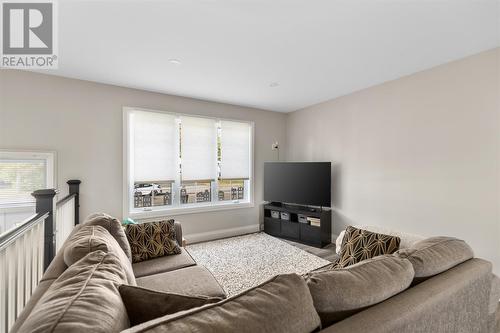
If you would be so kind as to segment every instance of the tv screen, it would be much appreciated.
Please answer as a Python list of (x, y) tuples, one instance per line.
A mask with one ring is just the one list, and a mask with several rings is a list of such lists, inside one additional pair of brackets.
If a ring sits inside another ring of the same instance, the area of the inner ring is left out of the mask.
[(331, 207), (331, 162), (267, 162), (264, 166), (264, 201), (287, 203), (303, 205)]

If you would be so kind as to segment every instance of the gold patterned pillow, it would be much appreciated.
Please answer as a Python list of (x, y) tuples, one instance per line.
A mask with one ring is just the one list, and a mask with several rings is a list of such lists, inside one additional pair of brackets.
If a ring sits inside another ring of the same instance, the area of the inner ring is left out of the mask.
[(338, 260), (333, 266), (332, 268), (341, 268), (349, 266), (359, 262), (363, 260), (386, 254), (391, 254), (398, 250), (400, 245), (400, 239), (399, 237), (376, 233), (350, 226), (346, 230), (342, 243), (341, 249)]
[(136, 263), (150, 259), (168, 255), (180, 254), (181, 250), (176, 240), (176, 235), (174, 225), (174, 219), (170, 220), (165, 220), (154, 222), (150, 222), (128, 225), (126, 229), (127, 238), (130, 244), (132, 255), (132, 262)]

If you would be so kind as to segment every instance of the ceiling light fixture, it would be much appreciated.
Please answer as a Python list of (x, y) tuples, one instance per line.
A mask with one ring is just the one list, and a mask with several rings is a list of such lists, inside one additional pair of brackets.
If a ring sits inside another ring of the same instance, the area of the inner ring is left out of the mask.
[(172, 64), (177, 65), (181, 65), (181, 61), (177, 59), (169, 59), (168, 62), (170, 62)]
[(269, 85), (269, 87), (273, 87), (271, 88), (279, 86), (279, 83), (277, 82), (271, 82)]

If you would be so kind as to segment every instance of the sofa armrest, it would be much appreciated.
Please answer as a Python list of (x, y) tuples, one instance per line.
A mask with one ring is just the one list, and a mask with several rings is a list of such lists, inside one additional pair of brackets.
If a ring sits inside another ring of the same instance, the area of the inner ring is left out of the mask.
[(177, 243), (182, 247), (183, 245), (182, 229), (181, 224), (179, 221), (176, 221), (175, 220), (174, 225), (176, 236)]

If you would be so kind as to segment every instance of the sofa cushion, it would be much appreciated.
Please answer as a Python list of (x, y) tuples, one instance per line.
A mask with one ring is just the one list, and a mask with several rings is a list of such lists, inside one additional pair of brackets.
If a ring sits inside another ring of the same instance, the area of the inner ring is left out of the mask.
[(428, 278), (441, 273), (467, 260), (471, 259), (474, 255), (472, 250), (469, 245), (462, 240), (450, 237), (432, 237), (416, 243), (412, 247), (398, 251), (397, 255), (402, 258), (407, 258), (412, 264), (415, 271), (415, 283), (418, 283)]
[(148, 321), (152, 319), (201, 306), (212, 303), (216, 303), (224, 298), (218, 297), (210, 297), (199, 295), (184, 295), (172, 293), (161, 292), (135, 286), (121, 285), (119, 291), (126, 308), (132, 326)]
[(66, 245), (63, 252), (64, 254), (64, 260), (67, 266), (70, 266), (84, 257), (89, 253), (98, 250), (105, 252), (112, 252), (117, 255), (121, 262), (127, 275), (127, 280), (129, 284), (136, 285), (135, 278), (131, 263), (115, 239), (104, 227), (97, 225), (81, 225), (83, 226), (66, 241)]
[(226, 295), (223, 289), (210, 272), (203, 266), (196, 265), (176, 270), (153, 275), (145, 276), (137, 278), (137, 285), (141, 287), (163, 292), (168, 292), (186, 295), (202, 295), (210, 297), (218, 297), (225, 298)]
[(64, 261), (64, 250), (68, 243), (68, 239), (70, 239), (82, 226), (82, 224), (77, 224), (70, 233), (60, 249), (56, 254), (54, 258), (51, 262), (48, 267), (45, 271), (40, 281), (50, 280), (54, 280), (58, 278), (68, 267)]
[(325, 329), (323, 333), (357, 333), (361, 332), (376, 333), (496, 333), (486, 329), (487, 319), (487, 302), (491, 278), (491, 263), (480, 259), (471, 259), (447, 271), (433, 277), (392, 297), (385, 301), (341, 321)]
[(306, 281), (313, 299), (315, 307), (321, 319), (323, 327), (328, 326), (368, 307), (383, 301), (407, 289), (413, 280), (414, 272), (410, 261), (391, 255), (384, 255), (369, 259), (342, 269), (334, 269), (312, 272), (306, 276)]
[(339, 255), (339, 259), (334, 267), (339, 268), (345, 267), (359, 262), (363, 260), (386, 254), (391, 254), (399, 249), (400, 239), (399, 237), (376, 233), (350, 226), (346, 230), (342, 243), (341, 251)]
[(168, 255), (174, 255), (182, 253), (177, 243), (174, 224), (175, 220), (162, 220), (162, 221), (139, 223), (141, 224), (132, 224), (127, 226), (126, 233), (132, 252), (132, 260), (134, 263)]
[(42, 281), (36, 286), (28, 301), (19, 315), (16, 319), (15, 323), (9, 331), (10, 333), (14, 333), (18, 332), (20, 328), (25, 321), (30, 316), (33, 309), (41, 298), (53, 283), (54, 279)]
[(135, 276), (138, 278), (139, 277), (161, 273), (195, 265), (196, 263), (190, 255), (185, 249), (181, 248), (181, 253), (177, 255), (173, 255), (160, 257), (148, 260), (135, 263), (132, 264)]
[(107, 229), (110, 234), (114, 237), (130, 261), (132, 260), (131, 249), (124, 230), (119, 220), (111, 216), (104, 213), (95, 213), (88, 216), (84, 223), (90, 225), (99, 225)]
[(204, 332), (231, 333), (235, 332), (244, 333), (266, 332), (281, 333), (307, 333), (315, 331), (320, 325), (320, 321), (318, 315), (314, 309), (310, 294), (303, 278), (295, 274), (277, 276), (258, 286), (218, 303), (206, 305), (202, 307), (155, 319), (131, 328), (128, 332)]
[[(43, 274), (38, 285), (33, 292), (27, 303), (17, 318), (10, 332), (14, 333), (18, 331), (21, 325), (30, 314), (33, 308), (41, 297), (52, 283), (69, 267), (64, 263), (63, 253), (68, 241), (65, 241), (48, 267)], [(77, 224), (69, 234), (68, 239), (82, 227), (82, 224)]]
[(85, 257), (71, 266), (54, 282), (50, 286), (33, 309), (30, 315), (21, 327), (18, 332), (118, 332), (130, 326), (126, 310), (119, 293), (117, 285), (125, 284), (127, 279), (119, 258), (115, 254), (110, 252), (106, 253), (98, 250), (90, 253)]

